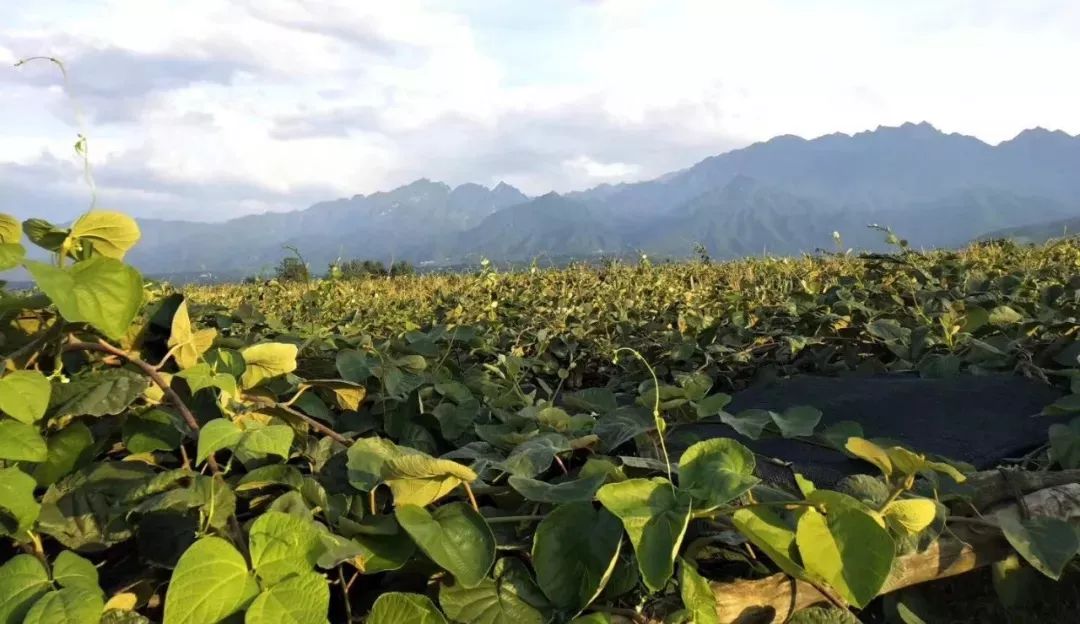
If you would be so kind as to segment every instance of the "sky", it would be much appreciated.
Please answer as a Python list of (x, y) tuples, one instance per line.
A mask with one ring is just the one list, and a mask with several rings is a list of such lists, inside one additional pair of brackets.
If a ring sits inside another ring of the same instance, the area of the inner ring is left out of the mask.
[[(713, 155), (786, 133), (809, 137), (922, 121), (995, 144), (1035, 125), (1080, 134), (1080, 36), (1080, 3), (1068, 0), (431, 0), (36, 0), (0, 2), (0, 212), (62, 220), (86, 210), (92, 195), (73, 147), (77, 134), (87, 135), (97, 205), (145, 217), (215, 221), (252, 213), (302, 209), (318, 201), (388, 190), (424, 176), (451, 184), (508, 182), (530, 195), (653, 178)], [(35, 54), (62, 59), (69, 81), (49, 62), (14, 63)]]

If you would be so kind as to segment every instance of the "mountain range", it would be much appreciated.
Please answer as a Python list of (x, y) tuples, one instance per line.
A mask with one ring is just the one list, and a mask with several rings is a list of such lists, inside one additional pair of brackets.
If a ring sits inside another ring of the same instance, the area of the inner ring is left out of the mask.
[(995, 146), (973, 137), (942, 132), (925, 122), (850, 134), (835, 133), (810, 140), (786, 135), (705, 159), (688, 168), (644, 182), (599, 186), (585, 191), (529, 197), (508, 184), (451, 186), (423, 179), (390, 191), (319, 203), (301, 211), (246, 216), (217, 224), (141, 219), (143, 239), (128, 258), (148, 274), (250, 274), (273, 267), (294, 246), (316, 272), (338, 259), (406, 260), (425, 266), (473, 265), (483, 257), (496, 261), (564, 260), (606, 256), (686, 257), (701, 245), (716, 259), (764, 253), (795, 254), (833, 247), (833, 232), (840, 232), (845, 248), (883, 249), (883, 234), (865, 227), (872, 223), (887, 226), (919, 248), (958, 246), (993, 232), (1033, 226), (1059, 236), (1062, 222), (1080, 217), (1080, 137), (1039, 128), (1026, 131)]

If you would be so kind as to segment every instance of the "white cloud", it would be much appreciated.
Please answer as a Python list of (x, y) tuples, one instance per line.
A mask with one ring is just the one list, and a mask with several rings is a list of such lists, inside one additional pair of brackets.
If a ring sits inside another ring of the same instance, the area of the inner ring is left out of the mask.
[(640, 170), (639, 166), (622, 162), (599, 162), (585, 155), (581, 155), (573, 159), (563, 161), (563, 166), (571, 171), (583, 173), (590, 178), (596, 179), (598, 183), (613, 180), (624, 180), (634, 175)]
[[(103, 197), (139, 214), (219, 219), (247, 212), (304, 208), (311, 201), (384, 189), (424, 176), (453, 183), (508, 181), (534, 193), (652, 177), (738, 145), (788, 132), (808, 136), (926, 120), (942, 128), (998, 142), (1036, 124), (1080, 133), (1080, 85), (1062, 72), (1080, 53), (1080, 5), (1066, 0), (914, 0), (905, 3), (775, 0), (611, 0), (498, 3), (316, 1), (310, 0), (125, 0), (42, 0), (14, 5), (0, 31), (0, 62), (39, 53), (60, 54), (72, 69), (72, 87), (86, 114)], [(40, 65), (0, 72), (0, 168), (57, 172), (58, 163), (68, 163), (68, 175), (56, 184), (79, 206), (71, 145), (76, 131), (72, 107), (51, 67)], [(34, 207), (12, 195), (18, 184), (0, 179), (0, 194), (26, 214)]]

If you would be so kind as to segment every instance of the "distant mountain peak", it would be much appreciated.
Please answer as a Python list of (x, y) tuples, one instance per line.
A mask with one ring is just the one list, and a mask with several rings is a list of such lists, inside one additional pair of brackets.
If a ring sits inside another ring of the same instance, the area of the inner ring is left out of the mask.
[(927, 121), (919, 122), (906, 122), (898, 126), (893, 126), (879, 125), (875, 130), (856, 133), (853, 137), (868, 136), (887, 137), (896, 136), (900, 136), (916, 138), (922, 138), (946, 136), (946, 134)]
[(491, 189), (479, 183), (467, 182), (454, 187), (452, 192), (456, 193), (470, 191), (485, 192), (489, 192)]
[(1065, 141), (1077, 138), (1060, 129), (1052, 130), (1039, 126), (1036, 127), (1023, 130), (1017, 134), (1014, 138), (1005, 142), (1026, 141), (1052, 140)]
[(835, 133), (810, 139), (787, 134), (704, 159), (694, 165), (642, 182), (600, 185), (588, 190), (529, 197), (503, 180), (491, 187), (467, 182), (453, 187), (424, 177), (393, 190), (323, 202), (307, 210), (251, 216), (220, 224), (145, 222), (144, 243), (131, 252), (132, 262), (150, 273), (206, 267), (215, 270), (251, 271), (276, 264), (283, 255), (281, 244), (296, 245), (315, 266), (339, 257), (402, 258), (417, 262), (454, 263), (480, 253), (493, 259), (528, 258), (538, 255), (576, 257), (641, 249), (653, 255), (686, 256), (699, 241), (717, 258), (762, 253), (798, 253), (832, 245), (832, 232), (841, 231), (848, 246), (879, 249), (882, 237), (865, 229), (866, 222), (885, 223), (917, 244), (931, 247), (959, 245), (987, 231), (1076, 216), (1080, 207), (1080, 139), (1060, 130), (1033, 128), (995, 146), (971, 136), (944, 132), (927, 121), (880, 127), (854, 134)]
[(415, 190), (419, 191), (426, 190), (451, 190), (449, 185), (442, 182), (433, 181), (426, 177), (422, 177), (408, 184), (402, 186), (391, 192), (407, 190)]

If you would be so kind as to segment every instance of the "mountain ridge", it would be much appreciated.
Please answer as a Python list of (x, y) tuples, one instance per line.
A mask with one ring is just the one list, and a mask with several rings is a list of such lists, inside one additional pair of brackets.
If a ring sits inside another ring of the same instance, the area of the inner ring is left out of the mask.
[(881, 234), (867, 231), (864, 225), (879, 221), (911, 239), (914, 245), (947, 246), (963, 244), (991, 231), (1080, 216), (1080, 179), (1071, 173), (1080, 169), (1080, 136), (1036, 126), (995, 145), (963, 134), (942, 132), (925, 121), (852, 133), (832, 133), (809, 139), (786, 134), (708, 158), (647, 181), (599, 185), (589, 189), (530, 197), (502, 181), (492, 187), (467, 182), (453, 187), (424, 177), (396, 189), (320, 202), (302, 210), (246, 216), (214, 224), (142, 219), (145, 241), (132, 252), (132, 261), (145, 271), (155, 273), (270, 270), (286, 253), (282, 246), (296, 246), (316, 271), (339, 258), (401, 259), (432, 266), (470, 263), (482, 256), (495, 260), (525, 260), (539, 255), (567, 258), (644, 253), (674, 257), (689, 256), (697, 243), (720, 259), (769, 249), (779, 253), (799, 253), (832, 246), (831, 232), (839, 230), (847, 243), (870, 249), (881, 247)]

